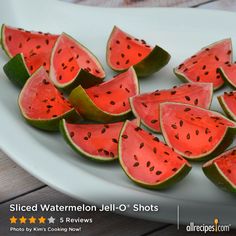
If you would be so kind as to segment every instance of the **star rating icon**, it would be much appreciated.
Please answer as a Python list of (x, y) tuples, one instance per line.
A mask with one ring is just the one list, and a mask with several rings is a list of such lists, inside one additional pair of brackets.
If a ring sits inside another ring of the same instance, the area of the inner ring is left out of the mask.
[(53, 218), (52, 216), (49, 218), (48, 219), (49, 224), (52, 224), (50, 223), (54, 224), (55, 222), (55, 218)]
[(17, 222), (17, 218), (14, 216), (13, 215), (10, 219), (10, 223), (12, 224), (16, 224)]
[(36, 218), (32, 216), (29, 218), (29, 223), (31, 224), (35, 224), (36, 222)]
[(39, 224), (45, 224), (46, 218), (42, 216), (39, 218), (38, 217)]
[(26, 219), (23, 215), (20, 219), (19, 217), (20, 224), (26, 224), (27, 217)]

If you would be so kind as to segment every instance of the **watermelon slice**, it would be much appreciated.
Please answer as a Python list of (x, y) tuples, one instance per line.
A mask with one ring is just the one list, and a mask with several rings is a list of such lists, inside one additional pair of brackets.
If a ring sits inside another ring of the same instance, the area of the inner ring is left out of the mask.
[(228, 150), (212, 160), (209, 161), (203, 165), (203, 170), (205, 174), (211, 181), (224, 190), (230, 191), (231, 192), (236, 193), (236, 149), (235, 147), (229, 150)]
[(174, 150), (183, 156), (193, 161), (204, 160), (211, 158), (220, 153), (230, 145), (236, 132), (236, 124), (219, 113), (208, 110), (198, 107), (190, 105), (171, 102), (169, 103), (162, 103), (160, 106), (160, 122), (162, 133), (168, 145), (174, 148)]
[(182, 102), (188, 104), (196, 105), (205, 108), (209, 108), (212, 100), (213, 87), (211, 83), (189, 83), (178, 86), (175, 86), (171, 89), (161, 90), (157, 90), (154, 92), (141, 94), (130, 98), (130, 102), (131, 106), (133, 112), (136, 117), (141, 119), (142, 124), (143, 124), (148, 128), (154, 132), (160, 132), (159, 114), (160, 106), (159, 108), (160, 103), (165, 102), (172, 102), (170, 101), (178, 102)]
[(71, 90), (79, 85), (84, 86), (82, 87), (87, 88), (102, 82), (105, 76), (105, 72), (97, 58), (85, 47), (70, 36), (64, 33), (62, 33), (55, 44), (53, 49), (51, 58), (50, 77), (53, 82), (58, 88)]
[(217, 97), (220, 104), (222, 108), (229, 118), (230, 118), (235, 121), (236, 121), (236, 91), (232, 91), (228, 93), (226, 92), (224, 92), (224, 94)]
[(219, 68), (224, 65), (232, 62), (232, 46), (231, 39), (224, 39), (208, 46), (202, 49), (190, 58), (187, 59), (176, 68), (175, 67), (174, 72), (178, 78), (184, 81), (191, 82), (204, 82), (213, 83), (214, 89), (215, 90), (219, 89), (225, 83), (219, 71)]
[[(4, 24), (3, 23), (1, 31), (1, 43), (3, 49), (10, 58), (14, 57), (18, 54), (23, 53), (24, 57), (25, 64), (30, 74), (34, 73), (40, 66), (44, 66), (47, 71), (49, 71), (50, 64), (50, 59), (51, 51), (59, 35), (53, 35), (49, 33), (46, 33), (30, 31), (19, 28), (15, 28)], [(14, 70), (14, 64), (8, 69), (10, 70)], [(21, 70), (25, 70), (24, 66)]]
[(144, 187), (160, 189), (165, 188), (171, 185), (185, 177), (191, 169), (191, 165), (183, 158), (175, 152), (169, 147), (151, 134), (140, 128), (128, 121), (127, 121), (122, 129), (120, 136), (119, 143), (119, 160), (122, 167), (124, 171), (131, 180), (140, 185)]
[(58, 130), (60, 120), (64, 118), (65, 119), (74, 119), (78, 116), (75, 111), (70, 104), (54, 86), (50, 81), (47, 73), (43, 67), (40, 67), (30, 78), (26, 83), (21, 92), (18, 101), (20, 110), (23, 116), (29, 124), (38, 128), (49, 131), (53, 131)]
[(130, 67), (133, 66), (138, 76), (147, 76), (159, 70), (167, 64), (170, 60), (170, 56), (167, 51), (158, 46), (152, 47), (145, 42), (145, 40), (141, 40), (134, 37), (128, 34), (120, 29), (115, 25), (107, 43), (107, 63), (113, 70), (118, 71), (122, 71), (126, 70)]
[(84, 89), (80, 86), (74, 89), (70, 94), (69, 99), (79, 113), (86, 119), (92, 120), (104, 123), (118, 121), (127, 118), (131, 111), (131, 108), (129, 102), (129, 97), (139, 94), (139, 90), (138, 81), (134, 69), (131, 67), (130, 69), (122, 73), (117, 75), (110, 80), (96, 86), (92, 87), (88, 89)]
[[(69, 123), (62, 119), (60, 126), (61, 133), (68, 144), (78, 153), (93, 160), (102, 161), (106, 162), (107, 161), (112, 161), (118, 158), (118, 145), (119, 135), (122, 128), (125, 122), (120, 122), (108, 124), (73, 124)], [(134, 124), (138, 125), (141, 123), (137, 119), (131, 122), (135, 123)]]
[(236, 89), (236, 63), (232, 64), (228, 64), (230, 63), (227, 64), (222, 66), (219, 70), (220, 74), (221, 72), (222, 77), (227, 83), (229, 85), (234, 89)]

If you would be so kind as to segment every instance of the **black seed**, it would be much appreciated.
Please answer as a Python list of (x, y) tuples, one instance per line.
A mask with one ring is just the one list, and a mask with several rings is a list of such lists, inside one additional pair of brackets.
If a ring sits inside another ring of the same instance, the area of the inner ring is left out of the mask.
[(30, 41), (31, 38), (29, 38), (31, 37), (27, 38), (26, 42), (27, 40), (27, 42)]
[(179, 135), (177, 133), (174, 137), (178, 140), (179, 140)]
[(213, 140), (212, 135), (210, 138), (209, 136), (208, 142), (212, 142), (212, 138)]
[(169, 153), (165, 151), (164, 154), (169, 155)]
[(141, 38), (141, 42), (144, 44), (146, 44), (146, 41), (142, 39)]
[(129, 45), (127, 45), (127, 49), (130, 49), (132, 47)]
[(188, 139), (190, 139), (190, 134), (188, 133), (186, 137)]
[(219, 79), (222, 77), (219, 75), (217, 75), (216, 78)]
[(111, 105), (115, 105), (115, 102), (113, 101), (110, 102)]
[(68, 59), (68, 62), (70, 62), (75, 58), (72, 57)]
[(185, 98), (188, 102), (189, 101), (191, 100), (189, 96), (185, 96)]
[(135, 130), (136, 131), (138, 131), (143, 130), (139, 127), (136, 127)]
[(43, 66), (46, 66), (48, 64), (45, 62), (44, 61)]
[(185, 107), (184, 112), (187, 112), (191, 110), (191, 108), (186, 108)]
[(45, 79), (43, 79), (42, 83), (43, 81), (43, 84), (47, 85), (51, 83)]
[(159, 175), (163, 173), (160, 171), (156, 171), (156, 175)]
[(102, 128), (101, 133), (105, 133), (106, 132), (106, 128)]
[(197, 130), (195, 131), (196, 135), (199, 135), (199, 130)]
[(87, 138), (85, 135), (84, 140), (88, 140), (88, 136)]
[(113, 93), (110, 91), (105, 92), (108, 94), (109, 94)]
[(144, 143), (141, 143), (139, 147), (140, 149), (144, 147)]
[(91, 136), (91, 132), (88, 132), (87, 135), (89, 139)]
[(74, 66), (73, 65), (70, 69), (71, 73), (74, 69)]
[(8, 40), (11, 41), (12, 40), (12, 36), (8, 36)]
[(141, 57), (143, 55), (140, 53), (138, 53), (138, 56)]
[(170, 126), (174, 129), (177, 129), (177, 126), (174, 124), (173, 124)]
[(168, 160), (164, 160), (164, 163), (168, 163)]
[(149, 170), (152, 171), (154, 170), (154, 166), (152, 166), (152, 168), (151, 166)]
[(183, 158), (179, 156), (177, 156), (178, 159), (183, 160)]
[(208, 75), (210, 73), (207, 71), (203, 74)]
[(173, 168), (172, 171), (176, 172), (177, 170), (177, 168)]
[(135, 162), (133, 166), (134, 167), (135, 167), (139, 166), (139, 162)]
[(142, 102), (141, 104), (145, 107), (147, 107), (146, 103)]
[(195, 64), (199, 61), (195, 61), (191, 64)]
[(71, 138), (74, 137), (75, 133), (74, 135), (74, 132), (70, 132), (70, 136)]
[(65, 66), (64, 65), (63, 70), (67, 69), (67, 66)]
[(203, 65), (202, 70), (205, 70), (206, 69), (206, 65)]
[(126, 38), (127, 40), (131, 40), (131, 38), (127, 36)]
[(171, 91), (171, 95), (177, 94), (176, 93), (176, 91)]
[(111, 140), (115, 143), (118, 143), (118, 140), (114, 138)]
[(128, 64), (129, 62), (129, 60), (130, 59), (126, 60), (125, 64)]
[(159, 142), (159, 141), (158, 137), (154, 137), (153, 140), (157, 142)]
[(115, 63), (118, 65), (120, 65), (120, 62), (118, 61)]
[(124, 89), (129, 93), (130, 93), (130, 90), (127, 88)]
[(218, 61), (219, 61), (219, 59), (216, 55), (215, 57), (215, 60)]
[(231, 54), (232, 51), (230, 49), (227, 53), (228, 55)]
[(152, 125), (153, 124), (157, 122), (159, 120), (154, 119), (152, 120), (151, 121)]
[(77, 54), (76, 57), (77, 60), (79, 58), (79, 54)]
[(206, 52), (207, 51), (211, 50), (209, 48), (205, 48)]
[(157, 150), (155, 146), (153, 149), (154, 154), (155, 153), (156, 155)]
[(59, 54), (61, 53), (62, 49), (60, 49), (56, 52)]
[(126, 56), (122, 53), (121, 52), (121, 57), (124, 58)]
[(183, 125), (183, 121), (181, 120), (179, 122), (181, 128)]
[(183, 72), (189, 71), (188, 70), (188, 68), (185, 68)]
[(205, 134), (211, 133), (210, 132), (209, 128), (206, 128), (205, 130)]
[(196, 81), (200, 81), (200, 77), (198, 76), (197, 75)]
[(146, 164), (146, 165), (148, 168), (151, 164), (149, 160)]
[(137, 160), (139, 159), (137, 157), (134, 153), (134, 159)]
[(198, 99), (195, 99), (194, 102), (195, 105), (198, 105)]
[(120, 44), (120, 41), (118, 40), (116, 40), (116, 44)]
[(231, 170), (229, 169), (226, 171), (229, 173), (231, 173)]
[(122, 138), (127, 139), (128, 137), (128, 136), (124, 134), (123, 133)]
[(94, 98), (98, 98), (100, 96), (95, 94), (94, 97)]
[(126, 104), (127, 103), (123, 102), (123, 106), (126, 106)]
[(110, 125), (106, 124), (103, 126), (108, 129), (110, 127), (108, 126)]
[(99, 151), (97, 152), (102, 152), (104, 150), (101, 148), (97, 150)]
[(55, 101), (56, 98), (54, 97), (49, 100), (51, 101)]

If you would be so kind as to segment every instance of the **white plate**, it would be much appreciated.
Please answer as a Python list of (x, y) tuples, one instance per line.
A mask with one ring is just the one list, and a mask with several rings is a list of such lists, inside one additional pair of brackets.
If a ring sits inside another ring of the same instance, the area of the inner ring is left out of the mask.
[[(129, 180), (118, 165), (97, 164), (79, 157), (65, 144), (60, 135), (41, 132), (27, 125), (20, 116), (16, 101), (19, 92), (6, 78), (1, 69), (0, 76), (0, 108), (1, 114), (0, 131), (0, 146), (16, 162), (33, 175), (49, 185), (59, 190), (83, 201), (99, 204), (104, 203), (146, 203), (159, 204), (161, 210), (157, 213), (147, 212), (125, 212), (136, 217), (169, 222), (176, 222), (176, 207), (180, 204), (180, 222), (185, 223), (192, 221), (199, 223), (212, 223), (214, 217), (218, 217), (221, 223), (230, 223), (236, 226), (236, 210), (236, 201), (235, 197), (218, 189), (205, 177), (201, 170), (201, 166), (194, 164), (191, 172), (183, 181), (171, 188), (162, 192), (146, 190), (135, 185)], [(172, 68), (203, 46), (223, 38), (230, 37), (236, 44), (236, 33), (235, 29), (236, 15), (228, 12), (186, 9), (160, 9), (156, 8), (148, 9), (120, 9), (85, 7), (52, 0), (42, 0), (38, 1), (26, 0), (10, 0), (1, 2), (0, 15), (0, 22), (24, 28), (58, 33), (65, 31), (75, 37), (90, 48), (101, 60), (105, 64), (105, 51), (106, 41), (114, 24), (117, 25), (134, 35), (141, 38), (145, 38), (151, 44), (157, 43), (167, 49), (172, 55), (171, 63), (158, 73), (141, 81), (141, 91), (150, 91), (154, 89), (167, 88), (181, 82), (172, 74)], [(8, 60), (1, 50), (0, 67)], [(218, 103), (214, 99), (213, 108), (219, 109)], [(105, 65), (109, 77), (113, 73)]]

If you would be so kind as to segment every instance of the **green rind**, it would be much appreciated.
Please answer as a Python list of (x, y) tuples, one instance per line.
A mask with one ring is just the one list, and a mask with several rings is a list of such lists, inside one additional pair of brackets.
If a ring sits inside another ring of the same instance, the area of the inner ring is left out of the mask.
[(222, 190), (232, 192), (232, 193), (236, 193), (236, 188), (233, 187), (222, 174), (214, 163), (209, 165), (206, 165), (207, 163), (203, 165), (202, 169), (204, 173), (214, 184), (222, 189)]
[(1, 31), (1, 40), (0, 38), (1, 42), (1, 46), (4, 51), (9, 58), (13, 58), (12, 57), (9, 53), (7, 48), (5, 46), (4, 37), (5, 39), (4, 34), (4, 32), (5, 24), (2, 24)]
[(69, 100), (71, 103), (75, 108), (85, 119), (101, 122), (113, 122), (122, 120), (128, 118), (130, 111), (123, 113), (119, 115), (112, 115), (108, 113), (103, 111), (96, 106), (87, 94), (85, 90), (81, 87), (83, 86), (79, 86), (73, 90), (69, 96)]
[(52, 119), (41, 119), (39, 120), (35, 119), (31, 119), (25, 115), (22, 109), (20, 103), (20, 99), (19, 101), (19, 105), (22, 116), (24, 117), (28, 124), (29, 124), (32, 126), (45, 131), (58, 131), (59, 129), (59, 124), (61, 119), (65, 119), (71, 121), (78, 120), (79, 118), (79, 117), (75, 110), (73, 109), (70, 110), (66, 113), (62, 115)]
[(171, 57), (169, 53), (162, 48), (156, 45), (153, 49), (150, 54), (141, 61), (133, 66), (136, 72), (139, 77), (145, 77), (157, 72), (166, 65), (167, 65)]
[(140, 186), (150, 189), (154, 189), (158, 190), (165, 189), (178, 182), (184, 178), (189, 173), (192, 168), (191, 165), (185, 164), (176, 172), (177, 173), (168, 179), (160, 183), (156, 184), (150, 184), (142, 182), (134, 178), (127, 172), (124, 164), (122, 160), (122, 153), (121, 149), (122, 135), (126, 127), (127, 123), (127, 121), (126, 121), (120, 133), (119, 139), (118, 150), (119, 162), (123, 170), (128, 177), (130, 179), (135, 183), (139, 185)]
[[(193, 81), (187, 78), (183, 73), (177, 71), (179, 70), (176, 68), (174, 68), (173, 71), (174, 73), (177, 77), (178, 78), (184, 83), (188, 82), (190, 83), (194, 83), (197, 81)], [(216, 91), (220, 89), (220, 88), (224, 86), (224, 82), (223, 84), (215, 88), (214, 87), (213, 85), (213, 90)]]
[[(118, 114), (112, 114), (104, 111), (97, 107), (96, 105), (90, 98), (82, 87), (83, 86), (79, 86), (73, 90), (72, 91), (69, 96), (69, 100), (76, 110), (80, 113), (83, 118), (103, 123), (106, 122), (106, 123), (111, 122), (121, 121), (129, 118), (131, 113), (131, 107), (128, 111)], [(137, 77), (133, 69), (134, 82), (136, 86), (137, 92), (138, 94), (139, 92), (139, 85)]]
[(14, 83), (17, 87), (22, 88), (30, 76), (22, 54), (18, 54), (15, 56), (6, 63), (3, 67), (3, 69), (6, 75), (10, 81)]
[[(84, 88), (86, 89), (87, 88), (94, 86), (94, 85), (102, 83), (105, 77), (105, 71), (102, 65), (96, 56), (86, 47), (66, 33), (62, 33), (63, 36), (63, 34), (70, 38), (74, 41), (81, 47), (85, 49), (96, 61), (97, 64), (101, 67), (104, 72), (104, 77), (100, 78), (101, 77), (97, 77), (86, 71), (82, 69), (80, 70), (74, 79), (70, 82), (65, 84), (61, 84), (57, 81), (54, 80), (52, 74), (52, 68), (51, 68), (53, 64), (52, 62), (54, 54), (54, 52), (57, 47), (57, 41), (55, 44), (52, 50), (50, 61), (50, 71), (49, 76), (51, 80), (55, 85), (57, 88), (65, 91), (68, 92), (72, 91), (73, 89), (80, 85)], [(56, 40), (58, 41), (60, 37)]]
[[(138, 63), (132, 66), (135, 70), (138, 77), (145, 77), (150, 75), (158, 71), (166, 65), (169, 61), (171, 57), (169, 53), (162, 48), (156, 45), (147, 57), (146, 57)], [(108, 56), (109, 44), (112, 37), (113, 33), (116, 28), (116, 26), (115, 25), (111, 33), (107, 42), (106, 51), (106, 60), (109, 67), (113, 70), (119, 72), (125, 71), (129, 68), (125, 69), (118, 69), (112, 66), (108, 58)]]
[(222, 96), (218, 96), (217, 98), (220, 105), (227, 116), (234, 121), (236, 121), (236, 117), (235, 114), (232, 113), (228, 108), (224, 101), (224, 98)]
[[(207, 161), (212, 159), (216, 156), (223, 152), (233, 141), (236, 134), (236, 122), (234, 128), (230, 127), (228, 127), (224, 136), (217, 147), (216, 147), (214, 151), (210, 152), (209, 154), (203, 155), (199, 157), (191, 158), (184, 155), (184, 153), (180, 152), (179, 152), (176, 150), (174, 150), (186, 159), (190, 161), (196, 162)], [(164, 134), (163, 137), (166, 143), (171, 147), (173, 146), (166, 140), (165, 135)], [(161, 119), (160, 117), (160, 125), (162, 133), (163, 135), (163, 129)], [(213, 111), (210, 111), (216, 113), (221, 116), (223, 116), (221, 113)], [(193, 105), (185, 104), (188, 106), (192, 106)], [(205, 110), (207, 109), (201, 108), (199, 108)], [(161, 113), (160, 111), (160, 115), (161, 117)], [(227, 119), (226, 117), (223, 118)], [(175, 101), (174, 103), (176, 103)], [(233, 122), (232, 120), (231, 122)]]
[(236, 89), (236, 85), (233, 84), (225, 73), (223, 69), (224, 68), (219, 68), (218, 70), (221, 75), (223, 79), (226, 83), (228, 85), (233, 89)]

